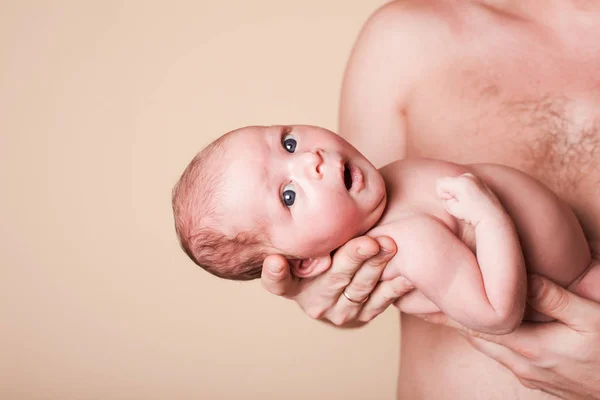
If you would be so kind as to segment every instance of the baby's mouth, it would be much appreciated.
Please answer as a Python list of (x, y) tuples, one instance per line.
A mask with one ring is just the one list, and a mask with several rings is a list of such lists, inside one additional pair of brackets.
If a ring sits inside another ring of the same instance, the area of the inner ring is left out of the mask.
[(350, 191), (353, 182), (351, 169), (349, 164), (345, 162), (344, 167), (344, 183), (347, 190)]
[(343, 164), (343, 176), (344, 184), (348, 192), (353, 193), (359, 193), (364, 187), (364, 179), (362, 171), (354, 165), (348, 162)]

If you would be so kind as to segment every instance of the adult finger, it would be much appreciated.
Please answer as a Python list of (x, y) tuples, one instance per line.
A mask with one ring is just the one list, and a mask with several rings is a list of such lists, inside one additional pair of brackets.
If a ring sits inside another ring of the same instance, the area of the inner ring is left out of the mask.
[(320, 318), (324, 316), (330, 321), (338, 325), (343, 324), (355, 316), (356, 312), (344, 310), (345, 307), (341, 299), (344, 289), (348, 286), (357, 270), (369, 259), (379, 252), (379, 244), (374, 238), (363, 236), (351, 240), (338, 249), (333, 258), (331, 267), (322, 274), (309, 281), (304, 281), (294, 298), (308, 314), (315, 318)]
[(600, 327), (600, 316), (598, 312), (598, 304), (578, 296), (549, 280), (537, 275), (528, 275), (528, 302), (531, 307), (540, 312), (556, 319), (574, 330), (581, 332), (596, 332)]
[(294, 278), (287, 261), (283, 256), (277, 255), (271, 255), (266, 257), (263, 264), (261, 279), (262, 286), (270, 292), (276, 295), (290, 298), (296, 296), (300, 289), (300, 284), (298, 280)]
[(367, 236), (363, 236), (351, 240), (339, 249), (334, 255), (330, 269), (325, 272), (326, 278), (322, 280), (322, 285), (325, 285), (325, 290), (333, 298), (337, 299), (342, 295), (342, 291), (349, 285), (357, 271), (371, 258), (379, 253), (379, 244), (375, 239)]
[(514, 352), (510, 349), (499, 344), (473, 337), (466, 338), (474, 348), (480, 352), (486, 355), (510, 370), (520, 381), (525, 386), (534, 389), (539, 388), (535, 384), (535, 380), (539, 379), (539, 375), (543, 372), (526, 358)]
[(414, 285), (408, 280), (402, 276), (400, 276), (388, 281), (380, 282), (360, 311), (357, 319), (362, 322), (368, 322), (384, 311), (395, 301), (402, 296), (414, 289)]
[(378, 254), (364, 262), (363, 266), (356, 272), (348, 286), (344, 290), (345, 295), (339, 299), (348, 307), (359, 308), (369, 296), (379, 281), (379, 279), (385, 267), (395, 254), (397, 249), (395, 243), (391, 238), (383, 236), (376, 238), (379, 248)]
[(564, 390), (560, 384), (556, 385), (560, 380), (560, 376), (554, 372), (554, 367), (549, 368), (545, 366), (540, 366), (523, 356), (502, 345), (481, 339), (468, 336), (468, 340), (475, 349), (491, 358), (508, 369), (515, 375), (522, 385), (528, 388), (540, 390), (558, 397), (562, 399), (582, 399), (581, 395), (571, 391)]
[(549, 345), (547, 341), (555, 336), (546, 334), (547, 332), (559, 330), (566, 327), (553, 323), (542, 324), (536, 323), (524, 323), (514, 331), (508, 334), (502, 335), (496, 335), (484, 333), (467, 328), (440, 312), (431, 314), (420, 315), (421, 318), (431, 323), (444, 325), (459, 330), (462, 334), (468, 338), (472, 338), (481, 340), (505, 347), (515, 353), (530, 360), (538, 360), (545, 348)]

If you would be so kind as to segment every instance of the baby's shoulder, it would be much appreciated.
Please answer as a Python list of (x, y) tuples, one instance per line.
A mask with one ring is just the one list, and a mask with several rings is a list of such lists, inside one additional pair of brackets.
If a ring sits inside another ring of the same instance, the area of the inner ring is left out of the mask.
[(388, 204), (392, 204), (398, 202), (411, 202), (417, 205), (431, 200), (436, 197), (435, 190), (436, 182), (440, 177), (456, 176), (472, 171), (468, 166), (435, 159), (423, 158), (410, 158), (396, 161), (389, 164), (379, 170), (385, 182), (388, 195)]
[(414, 157), (394, 161), (381, 168), (380, 171), (384, 176), (384, 178), (391, 176), (396, 176), (413, 177), (416, 179), (421, 179), (430, 177), (435, 178), (442, 176), (446, 176), (455, 175), (471, 171), (472, 165), (459, 164), (443, 160), (430, 158)]

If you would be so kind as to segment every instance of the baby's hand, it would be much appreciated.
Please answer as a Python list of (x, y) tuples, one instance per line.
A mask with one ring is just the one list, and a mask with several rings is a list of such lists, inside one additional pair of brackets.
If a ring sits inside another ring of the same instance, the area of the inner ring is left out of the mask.
[(456, 177), (446, 177), (438, 179), (436, 186), (436, 191), (438, 196), (444, 203), (446, 210), (455, 217), (475, 226), (481, 222), (485, 217), (496, 214), (503, 209), (502, 205), (490, 189), (478, 178), (470, 173), (466, 173)]

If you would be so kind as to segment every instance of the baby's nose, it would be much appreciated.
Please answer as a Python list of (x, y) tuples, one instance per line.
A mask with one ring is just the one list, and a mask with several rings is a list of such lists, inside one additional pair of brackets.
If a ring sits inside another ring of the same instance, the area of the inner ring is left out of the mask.
[(316, 179), (322, 179), (322, 173), (321, 169), (323, 163), (322, 150), (317, 149), (313, 151), (308, 151), (303, 154), (304, 166), (309, 177)]

